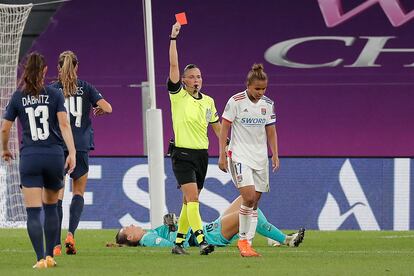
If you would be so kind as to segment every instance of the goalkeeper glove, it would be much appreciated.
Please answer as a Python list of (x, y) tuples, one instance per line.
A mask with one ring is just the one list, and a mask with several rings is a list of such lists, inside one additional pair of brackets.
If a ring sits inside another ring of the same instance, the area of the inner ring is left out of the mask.
[(178, 221), (178, 220), (175, 214), (173, 213), (169, 213), (165, 215), (164, 215), (163, 219), (164, 225), (168, 226), (170, 232), (174, 232), (177, 231), (177, 227), (176, 225)]

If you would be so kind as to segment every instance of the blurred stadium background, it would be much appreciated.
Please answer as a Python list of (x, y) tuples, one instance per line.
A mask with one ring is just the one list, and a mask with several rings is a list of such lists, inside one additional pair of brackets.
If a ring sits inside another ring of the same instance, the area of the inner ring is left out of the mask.
[[(281, 171), (271, 175), (271, 192), (262, 197), (262, 208), (270, 220), (282, 229), (295, 229), (301, 226), (317, 230), (412, 230), (414, 226), (413, 184), (414, 128), (414, 72), (414, 19), (414, 3), (408, 0), (398, 1), (405, 13), (406, 21), (398, 20), (394, 12), (372, 1), (342, 1), (344, 11), (350, 11), (365, 2), (374, 3), (333, 27), (328, 27), (326, 22), (333, 18), (333, 9), (322, 4), (334, 1), (298, 1), (201, 0), (170, 1), (152, 0), (157, 105), (163, 111), (164, 149), (172, 135), (169, 101), (165, 85), (168, 74), (168, 39), (175, 13), (186, 11), (189, 24), (183, 27), (178, 42), (181, 67), (191, 62), (201, 66), (204, 82), (204, 91), (213, 97), (220, 114), (231, 95), (244, 89), (245, 76), (253, 62), (263, 62), (271, 80), (267, 93), (276, 103), (277, 126), (281, 159)], [(142, 2), (129, 0), (117, 1), (73, 0), (69, 2), (34, 7), (26, 25), (20, 50), (20, 58), (34, 49), (44, 54), (49, 65), (48, 80), (55, 80), (58, 53), (70, 49), (77, 54), (80, 62), (79, 77), (95, 85), (113, 105), (113, 115), (94, 119), (96, 149), (92, 154), (90, 171), (81, 228), (115, 228), (134, 222), (149, 228), (148, 169), (144, 139), (143, 116), (146, 104), (142, 94), (142, 83), (147, 81)], [(217, 166), (218, 141), (211, 133), (210, 162), (207, 182), (200, 199), (202, 216), (207, 221), (214, 219), (237, 195), (228, 175), (221, 173)], [(166, 209), (171, 212), (179, 212), (179, 195), (169, 158), (165, 157)], [(70, 195), (66, 192), (65, 211), (67, 215)], [(2, 3), (25, 4), (29, 1), (2, 1)]]

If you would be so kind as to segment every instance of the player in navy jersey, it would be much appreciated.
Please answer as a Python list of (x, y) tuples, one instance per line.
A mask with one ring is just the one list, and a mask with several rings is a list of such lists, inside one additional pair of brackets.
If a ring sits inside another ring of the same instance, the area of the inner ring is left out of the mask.
[[(64, 97), (59, 91), (50, 87), (44, 87), (44, 79), (47, 69), (43, 55), (32, 53), (28, 57), (22, 79), (24, 84), (21, 90), (17, 90), (12, 96), (5, 112), (1, 128), (2, 148), (2, 157), (5, 162), (14, 158), (8, 147), (10, 129), (17, 116), (22, 127), (22, 140), (20, 152), (20, 162), (19, 169), (24, 200), (27, 212), (27, 230), (37, 257), (37, 262), (33, 268), (45, 268), (55, 266), (53, 251), (58, 230), (58, 221), (57, 204), (59, 191), (63, 186), (64, 169), (67, 168), (69, 173), (73, 171), (76, 164), (75, 149), (71, 130), (64, 105)], [(63, 146), (63, 139), (66, 144), (68, 154), (65, 161)], [(43, 205), (44, 221), (43, 226), (39, 216)], [(46, 242), (46, 251), (44, 247), (44, 238)]]
[[(112, 109), (111, 105), (105, 100), (97, 89), (86, 81), (81, 80), (77, 78), (78, 60), (75, 54), (71, 51), (65, 51), (60, 54), (58, 62), (59, 80), (51, 85), (51, 86), (60, 90), (64, 96), (65, 100), (65, 106), (67, 110), (74, 138), (76, 150), (76, 159), (78, 165), (70, 175), (72, 179), (72, 193), (73, 195), (70, 207), (69, 224), (68, 232), (65, 241), (66, 253), (70, 255), (76, 254), (74, 235), (79, 223), (84, 204), (84, 200), (83, 196), (86, 188), (89, 166), (88, 158), (90, 150), (94, 149), (93, 129), (90, 117), (91, 109), (95, 115), (101, 115), (111, 113)], [(55, 255), (61, 255), (61, 224), (63, 215), (62, 208), (62, 202), (64, 189), (62, 189), (59, 195), (58, 208), (60, 223), (55, 249)]]

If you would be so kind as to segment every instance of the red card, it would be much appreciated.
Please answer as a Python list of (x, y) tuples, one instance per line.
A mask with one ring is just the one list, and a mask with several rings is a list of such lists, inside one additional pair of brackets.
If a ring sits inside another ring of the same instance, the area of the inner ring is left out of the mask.
[(187, 20), (185, 12), (180, 13), (176, 14), (175, 13), (175, 17), (178, 23), (180, 23), (180, 25), (184, 25), (188, 23)]

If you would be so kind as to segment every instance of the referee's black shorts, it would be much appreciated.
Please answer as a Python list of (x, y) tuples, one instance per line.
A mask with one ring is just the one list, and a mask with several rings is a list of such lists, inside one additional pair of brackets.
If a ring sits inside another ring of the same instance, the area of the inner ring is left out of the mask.
[(184, 148), (174, 147), (171, 157), (173, 170), (178, 183), (177, 188), (180, 188), (182, 184), (193, 183), (197, 183), (198, 189), (203, 189), (204, 181), (206, 176), (208, 164), (208, 151), (205, 149), (190, 149)]

